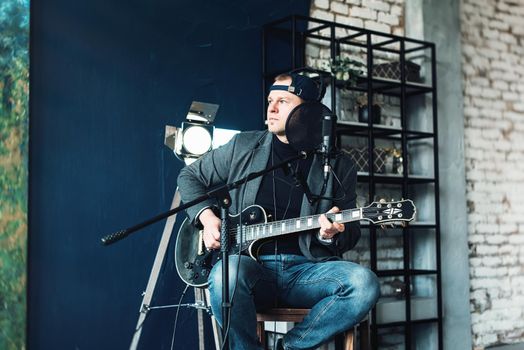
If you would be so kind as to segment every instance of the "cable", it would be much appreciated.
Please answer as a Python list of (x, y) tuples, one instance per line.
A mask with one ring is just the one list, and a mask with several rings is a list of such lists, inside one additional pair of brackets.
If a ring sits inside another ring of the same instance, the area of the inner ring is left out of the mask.
[(338, 184), (340, 188), (343, 192), (343, 193), (342, 197), (336, 198), (333, 199), (333, 202), (343, 200), (346, 198), (347, 194), (346, 190), (340, 180), (337, 176), (335, 172), (331, 169), (330, 170), (334, 178)]
[(177, 310), (176, 312), (174, 324), (171, 345), (170, 349), (173, 350), (174, 348), (174, 344), (176, 332), (177, 323), (178, 319), (179, 312), (180, 310), (180, 306), (185, 295), (189, 287), (189, 286), (187, 283), (186, 286), (182, 293), (177, 306)]
[(327, 188), (326, 189), (327, 181), (324, 181), (322, 189), (319, 195), (314, 197), (316, 198), (314, 199), (323, 199), (332, 200), (333, 202), (338, 201), (344, 200), (347, 194), (345, 189), (339, 178), (337, 177), (335, 172), (331, 169), (330, 168), (330, 172), (333, 176), (339, 186), (342, 190), (344, 194), (340, 197), (335, 198), (333, 197), (325, 197), (323, 196)]

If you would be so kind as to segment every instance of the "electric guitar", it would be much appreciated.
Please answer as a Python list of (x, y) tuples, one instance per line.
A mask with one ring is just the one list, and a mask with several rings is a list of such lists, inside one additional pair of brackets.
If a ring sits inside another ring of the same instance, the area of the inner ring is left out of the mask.
[[(263, 208), (257, 205), (252, 205), (243, 210), (241, 214), (230, 215), (229, 229), (230, 254), (236, 254), (246, 251), (253, 259), (257, 258), (258, 249), (267, 239), (307, 230), (321, 228), (318, 219), (321, 215), (315, 215), (270, 222)], [(207, 278), (218, 256), (217, 252), (207, 251), (204, 245), (203, 236), (203, 230), (196, 229), (187, 218), (179, 230), (176, 241), (175, 250), (175, 262), (178, 275), (186, 284), (196, 287), (207, 287)], [(416, 208), (411, 199), (391, 202), (374, 202), (365, 207), (345, 210), (335, 213), (326, 214), (328, 219), (341, 223), (364, 220), (377, 224), (399, 223), (403, 225), (415, 219)], [(243, 222), (240, 226), (240, 217)]]

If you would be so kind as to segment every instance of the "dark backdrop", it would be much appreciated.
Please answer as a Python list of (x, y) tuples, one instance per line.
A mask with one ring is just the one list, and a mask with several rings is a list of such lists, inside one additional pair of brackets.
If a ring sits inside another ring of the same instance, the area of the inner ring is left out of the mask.
[[(292, 13), (308, 14), (310, 1), (286, 0), (161, 1), (87, 0), (34, 0), (31, 5), (31, 55), (29, 199), (28, 348), (33, 349), (123, 349), (129, 347), (142, 298), (164, 224), (158, 223), (110, 247), (100, 246), (100, 236), (136, 223), (168, 209), (176, 187), (176, 180), (181, 164), (163, 144), (164, 125), (180, 125), (192, 100), (221, 104), (217, 119), (217, 126), (244, 130), (261, 128), (261, 25)], [(145, 324), (140, 349), (169, 349), (175, 310), (153, 312)], [(175, 274), (171, 250), (163, 267), (153, 304), (176, 303), (184, 286)], [(175, 349), (197, 349), (195, 311), (181, 310)]]

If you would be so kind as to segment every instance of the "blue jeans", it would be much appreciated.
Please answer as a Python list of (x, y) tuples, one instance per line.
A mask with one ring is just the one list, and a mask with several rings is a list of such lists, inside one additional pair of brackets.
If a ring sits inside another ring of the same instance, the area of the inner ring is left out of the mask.
[[(274, 307), (311, 308), (311, 312), (306, 317), (284, 336), (283, 342), (285, 349), (312, 349), (329, 340), (338, 333), (348, 330), (364, 318), (377, 301), (380, 293), (378, 279), (372, 271), (352, 262), (336, 260), (316, 263), (308, 261), (305, 257), (294, 255), (269, 255), (261, 256), (258, 262), (249, 257), (235, 255), (230, 257), (229, 275), (230, 283), (230, 296), (234, 296), (231, 313), (229, 337), (231, 350), (252, 349), (262, 349), (256, 334), (256, 311)], [(222, 324), (222, 265), (219, 261), (212, 269), (209, 279), (212, 311), (220, 324)]]

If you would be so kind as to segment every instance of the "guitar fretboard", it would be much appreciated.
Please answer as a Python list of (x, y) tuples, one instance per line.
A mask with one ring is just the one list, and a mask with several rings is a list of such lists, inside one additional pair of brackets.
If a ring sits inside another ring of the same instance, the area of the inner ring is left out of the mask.
[[(320, 228), (320, 225), (318, 221), (320, 215), (313, 215), (297, 218), (289, 219), (266, 223), (243, 226), (242, 244), (258, 239), (267, 238), (293, 233), (307, 230)], [(330, 213), (325, 215), (332, 221), (343, 223), (361, 220), (363, 217), (361, 208), (343, 210), (338, 213)], [(235, 242), (240, 245), (240, 235), (237, 235)]]

